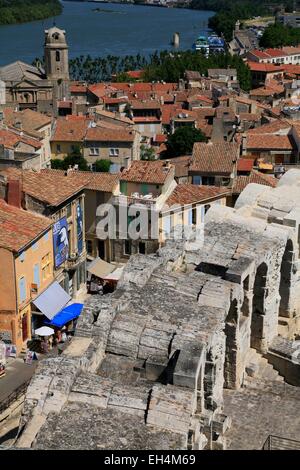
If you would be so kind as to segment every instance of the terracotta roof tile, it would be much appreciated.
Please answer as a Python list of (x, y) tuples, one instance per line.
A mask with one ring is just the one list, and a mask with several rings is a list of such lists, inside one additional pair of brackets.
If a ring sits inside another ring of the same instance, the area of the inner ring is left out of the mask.
[(19, 122), (22, 124), (22, 129), (26, 132), (37, 132), (41, 128), (52, 123), (52, 117), (47, 116), (44, 114), (28, 109), (20, 111), (15, 111), (11, 108), (4, 108), (4, 123), (9, 126), (15, 127), (16, 123)]
[(7, 204), (5, 201), (0, 199), (0, 246), (14, 252), (17, 252), (34, 240), (49, 228), (51, 227), (52, 221), (47, 218)]
[(2, 144), (5, 148), (14, 149), (19, 143), (23, 143), (28, 145), (34, 148), (34, 149), (38, 149), (42, 146), (39, 140), (35, 139), (32, 138), (25, 135), (21, 135), (18, 133), (10, 129), (0, 129), (0, 144)]
[(251, 171), (253, 167), (254, 163), (254, 159), (240, 158), (239, 159), (237, 162), (237, 171)]
[(257, 71), (269, 73), (274, 72), (280, 72), (284, 70), (284, 66), (280, 65), (281, 66), (278, 65), (266, 63), (261, 63), (248, 61), (247, 64), (251, 71)]
[(134, 142), (134, 133), (131, 131), (127, 131), (121, 128), (113, 129), (106, 129), (99, 127), (92, 127), (87, 130), (85, 138), (86, 141), (90, 141), (113, 142)]
[(54, 134), (51, 139), (51, 141), (56, 141), (60, 142), (64, 141), (69, 142), (82, 142), (84, 138), (88, 124), (89, 120), (84, 117), (80, 116), (80, 119), (72, 119), (64, 118), (56, 120), (56, 125), (55, 129)]
[(131, 100), (130, 103), (132, 109), (159, 109), (161, 108), (161, 104), (159, 101), (153, 100), (144, 100), (146, 101), (138, 100)]
[(202, 185), (184, 184), (178, 184), (172, 193), (169, 197), (166, 202), (169, 207), (176, 204), (185, 205), (191, 204), (196, 202), (200, 202), (205, 200), (227, 195), (231, 193), (231, 190), (227, 188)]
[(252, 149), (266, 149), (270, 150), (272, 149), (293, 150), (295, 147), (295, 143), (292, 137), (288, 135), (281, 135), (265, 134), (257, 135), (249, 134), (247, 137), (246, 144), (247, 150)]
[(234, 162), (239, 158), (239, 144), (229, 142), (201, 143), (198, 142), (194, 144), (192, 162), (189, 170), (209, 174), (231, 174), (234, 168)]
[(248, 184), (253, 183), (264, 185), (272, 187), (276, 187), (278, 183), (278, 180), (274, 177), (273, 176), (262, 173), (255, 170), (252, 170), (250, 174), (245, 176), (241, 175), (237, 176), (235, 179), (232, 192), (235, 194), (240, 194), (245, 188)]
[(288, 130), (292, 127), (290, 123), (288, 121), (282, 120), (275, 120), (275, 121), (265, 124), (254, 129), (250, 129), (248, 132), (248, 135), (267, 134), (274, 134), (279, 131), (284, 130)]
[(77, 171), (71, 171), (67, 173), (61, 170), (46, 169), (39, 172), (35, 172), (31, 170), (20, 170), (11, 168), (0, 171), (0, 174), (17, 179), (21, 180), (23, 192), (36, 199), (52, 206), (57, 206), (73, 196), (77, 195), (86, 188), (106, 192), (113, 192), (118, 184), (119, 175), (107, 173), (100, 173)]
[(161, 161), (133, 161), (129, 168), (124, 170), (123, 171), (120, 176), (120, 181), (125, 181), (142, 183), (157, 184), (164, 184), (165, 180), (174, 169), (174, 166), (167, 167), (167, 162)]

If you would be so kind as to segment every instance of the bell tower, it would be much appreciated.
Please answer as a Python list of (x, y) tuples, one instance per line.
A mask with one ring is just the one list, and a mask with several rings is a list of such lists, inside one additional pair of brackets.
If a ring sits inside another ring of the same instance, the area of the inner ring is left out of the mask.
[(49, 80), (54, 80), (58, 81), (69, 80), (68, 46), (66, 40), (66, 32), (55, 26), (45, 31), (45, 43), (44, 47), (45, 61), (45, 71), (46, 75)]

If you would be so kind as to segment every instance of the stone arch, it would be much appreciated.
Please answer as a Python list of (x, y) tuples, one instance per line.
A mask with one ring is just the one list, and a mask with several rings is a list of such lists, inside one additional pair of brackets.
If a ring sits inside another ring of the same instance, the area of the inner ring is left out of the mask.
[(280, 281), (279, 292), (280, 296), (279, 315), (285, 317), (291, 317), (290, 305), (291, 287), (292, 277), (292, 273), (294, 249), (293, 243), (291, 239), (288, 239), (282, 259), (280, 271)]
[(251, 320), (251, 347), (257, 349), (261, 349), (261, 342), (263, 338), (263, 328), (265, 309), (265, 301), (268, 294), (266, 286), (268, 270), (267, 262), (263, 262), (258, 266), (254, 280), (253, 291), (252, 313)]
[(235, 298), (231, 303), (225, 322), (225, 334), (226, 338), (225, 349), (224, 376), (224, 388), (236, 388), (237, 384), (237, 340), (238, 318), (238, 304)]

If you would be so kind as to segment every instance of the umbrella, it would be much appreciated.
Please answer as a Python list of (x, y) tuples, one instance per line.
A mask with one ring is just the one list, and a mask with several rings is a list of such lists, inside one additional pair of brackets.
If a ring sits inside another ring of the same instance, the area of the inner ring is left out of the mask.
[(54, 334), (54, 330), (51, 328), (47, 326), (42, 326), (44, 327), (41, 327), (36, 330), (35, 329), (35, 334), (39, 335), (40, 336), (52, 336), (50, 335)]

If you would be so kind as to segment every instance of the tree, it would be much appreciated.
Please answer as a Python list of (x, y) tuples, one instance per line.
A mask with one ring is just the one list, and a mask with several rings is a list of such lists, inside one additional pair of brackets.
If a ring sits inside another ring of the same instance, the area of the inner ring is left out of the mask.
[(97, 172), (109, 172), (110, 168), (110, 167), (112, 163), (110, 160), (102, 159), (104, 160), (96, 160), (95, 164), (94, 165), (94, 171)]
[(260, 47), (268, 47), (275, 48), (277, 47), (298, 45), (300, 41), (300, 32), (298, 28), (294, 28), (277, 23), (270, 25), (265, 29), (263, 34), (260, 40)]
[(167, 149), (164, 155), (165, 158), (170, 158), (174, 157), (188, 154), (192, 154), (193, 146), (195, 142), (206, 142), (207, 140), (206, 136), (204, 135), (202, 131), (189, 126), (184, 126), (177, 128), (173, 135), (170, 135), (166, 143)]
[(87, 160), (83, 157), (79, 146), (76, 146), (72, 152), (66, 156), (63, 160), (57, 159), (55, 159), (51, 160), (51, 168), (55, 169), (59, 169), (66, 170), (70, 167), (75, 167), (73, 166), (78, 165), (78, 169), (82, 171), (89, 171)]
[(155, 160), (155, 152), (154, 148), (150, 147), (148, 147), (142, 144), (140, 148), (140, 156), (141, 160), (151, 161)]

